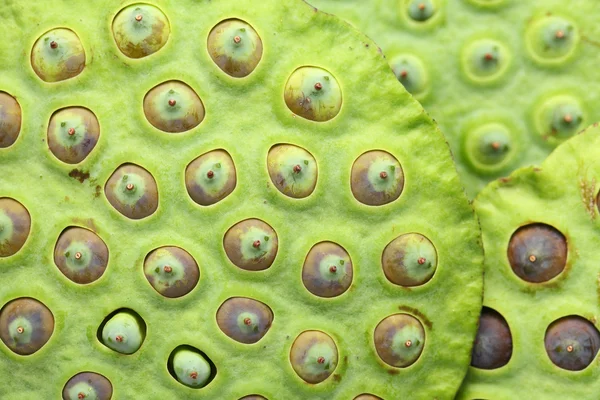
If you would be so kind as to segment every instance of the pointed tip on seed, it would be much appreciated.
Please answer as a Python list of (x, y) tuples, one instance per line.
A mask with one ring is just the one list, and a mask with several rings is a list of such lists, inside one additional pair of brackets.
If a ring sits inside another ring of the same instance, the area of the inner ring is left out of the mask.
[(298, 164), (293, 167), (293, 171), (294, 173), (298, 173), (301, 172), (302, 168), (299, 164)]
[(492, 149), (497, 150), (499, 150), (501, 145), (499, 142), (495, 141), (491, 143), (491, 145)]
[(402, 70), (400, 73), (400, 77), (403, 79), (407, 77), (408, 75), (408, 71), (406, 70)]
[(572, 353), (574, 349), (572, 345), (568, 345), (566, 348), (567, 352), (571, 353), (571, 351)]
[(335, 265), (331, 265), (329, 269), (330, 272), (332, 273), (336, 273), (337, 271), (337, 267)]
[(249, 317), (245, 317), (247, 318), (244, 318), (243, 323), (244, 321), (244, 324), (248, 326), (251, 325), (252, 321)]
[(417, 261), (419, 265), (423, 265), (426, 261), (427, 260), (423, 257), (419, 257)]
[(195, 380), (196, 378), (197, 380), (198, 374), (198, 373), (194, 371), (195, 372), (191, 372), (190, 374), (190, 377)]
[(491, 53), (487, 53), (484, 56), (484, 58), (486, 61), (490, 61), (494, 60), (494, 55)]
[(17, 330), (17, 333), (22, 334), (24, 332), (24, 328), (22, 326), (18, 326), (16, 330)]
[(388, 176), (387, 172), (383, 171), (379, 174), (379, 175), (381, 179), (387, 179)]
[(134, 189), (134, 185), (131, 183), (130, 183), (126, 185), (126, 189), (130, 191)]
[(165, 273), (171, 273), (172, 271), (172, 267), (167, 265), (165, 265), (163, 269)]
[(68, 133), (71, 137), (72, 136), (75, 134), (75, 129), (71, 127), (71, 128), (68, 129)]
[(571, 124), (569, 123), (573, 122), (573, 116), (571, 114), (567, 114), (564, 116), (564, 120), (565, 122)]
[(240, 36), (236, 35), (233, 39), (234, 43), (239, 44), (241, 41), (242, 40)]
[(315, 83), (314, 88), (319, 91), (320, 90), (321, 90), (323, 86), (322, 85), (320, 82), (316, 82), (318, 83)]
[(555, 36), (558, 39), (563, 39), (565, 36), (565, 32), (562, 30), (557, 30)]
[(538, 259), (537, 258), (535, 255), (530, 255), (529, 257), (529, 261), (533, 263), (534, 262)]
[(141, 14), (139, 14), (135, 16), (135, 20), (139, 22), (142, 21), (143, 17)]
[(208, 180), (209, 179), (212, 179), (214, 176), (214, 172), (211, 170), (209, 170), (206, 175), (207, 175)]
[(255, 248), (259, 248), (261, 244), (260, 240), (255, 240), (253, 243), (253, 247)]
[(325, 362), (325, 358), (323, 356), (319, 356), (321, 357), (318, 357), (317, 362), (320, 364), (324, 364)]
[(173, 99), (169, 99), (168, 102), (169, 106), (173, 107), (174, 106), (175, 106), (177, 102), (175, 102), (177, 101)]
[(80, 252), (76, 252), (75, 256), (75, 260), (76, 258), (77, 260), (81, 259), (82, 255)]
[(83, 392), (79, 392), (77, 396), (80, 400), (85, 398), (86, 396)]
[(116, 341), (120, 343), (123, 342), (124, 338), (122, 335), (117, 335), (115, 338)]
[(412, 342), (411, 340), (407, 340), (405, 343), (405, 347), (409, 348), (410, 347), (412, 346)]
[(52, 41), (50, 42), (50, 46), (52, 49), (56, 49), (58, 47), (58, 43), (56, 41)]
[(418, 6), (418, 7), (420, 11), (424, 11), (426, 7), (424, 3), (420, 3)]

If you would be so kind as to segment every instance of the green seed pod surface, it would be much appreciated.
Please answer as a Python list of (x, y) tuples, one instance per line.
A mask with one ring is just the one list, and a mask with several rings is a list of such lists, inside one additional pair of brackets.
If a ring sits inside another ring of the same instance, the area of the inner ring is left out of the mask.
[(207, 48), (212, 59), (218, 67), (230, 76), (238, 78), (244, 77), (252, 73), (259, 63), (262, 56), (263, 50), (262, 40), (256, 31), (246, 22), (236, 19), (230, 19), (221, 22), (212, 29), (208, 37)]
[(93, 372), (82, 372), (75, 375), (68, 380), (63, 389), (62, 394), (63, 400), (112, 400), (113, 388), (111, 382), (103, 375)]
[(50, 150), (59, 160), (69, 164), (76, 164), (82, 162), (90, 153), (94, 148), (99, 140), (100, 128), (97, 118), (90, 110), (82, 107), (70, 107), (58, 111), (53, 114), (50, 120), (47, 139)]
[(31, 65), (39, 78), (46, 82), (57, 82), (73, 78), (82, 72), (86, 63), (86, 57), (84, 47), (76, 33), (69, 29), (63, 28), (57, 28), (46, 32), (35, 42), (31, 54)]
[(125, 56), (136, 59), (142, 58), (152, 54), (160, 50), (167, 43), (170, 33), (170, 27), (169, 22), (165, 14), (158, 8), (152, 5), (139, 3), (130, 5), (121, 10), (115, 17), (112, 24), (112, 32), (116, 43), (118, 47)]

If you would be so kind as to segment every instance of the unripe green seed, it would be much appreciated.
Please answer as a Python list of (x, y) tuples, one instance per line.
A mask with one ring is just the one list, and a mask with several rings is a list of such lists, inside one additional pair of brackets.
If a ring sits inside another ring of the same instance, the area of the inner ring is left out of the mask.
[(180, 346), (171, 353), (168, 365), (171, 374), (182, 384), (192, 388), (201, 388), (207, 385), (213, 379), (216, 374), (216, 369), (210, 360), (202, 353), (196, 349), (189, 346)]
[(161, 49), (166, 43), (170, 35), (170, 24), (165, 14), (159, 9), (152, 5), (139, 3), (130, 5), (122, 9), (115, 17), (112, 24), (113, 35), (116, 43), (121, 52), (128, 57), (138, 59), (154, 53)]
[(94, 372), (82, 372), (75, 375), (68, 380), (63, 389), (62, 394), (63, 400), (111, 400), (113, 392), (113, 388), (111, 382), (104, 376)]
[(404, 185), (404, 174), (401, 166), (398, 160), (390, 153), (380, 150), (372, 150), (364, 153), (356, 159), (352, 167), (351, 174), (351, 189), (354, 196), (361, 203), (372, 206), (380, 206), (391, 202), (397, 199), (402, 192)]
[(60, 160), (66, 163), (73, 164), (79, 163), (85, 159), (95, 147), (98, 141), (100, 133), (100, 127), (95, 114), (88, 109), (83, 107), (68, 107), (57, 111), (53, 114), (50, 120), (47, 133), (48, 145), (52, 153)]
[(29, 235), (31, 227), (31, 218), (29, 212), (21, 203), (14, 199), (6, 197), (0, 198), (0, 257), (8, 257), (17, 253), (24, 245)]
[(170, 133), (179, 133), (187, 131), (199, 125), (205, 117), (205, 109), (201, 100), (193, 89), (182, 81), (171, 80), (160, 84), (151, 89), (144, 98), (143, 106), (145, 115), (149, 122), (158, 129)]
[(51, 311), (41, 302), (32, 298), (24, 297), (12, 300), (3, 306), (0, 312), (0, 338), (8, 348), (18, 355), (30, 355), (41, 349), (49, 340), (54, 330), (54, 317)]
[(218, 149), (205, 153), (194, 160), (186, 167), (185, 174), (185, 178), (186, 188), (192, 200), (201, 205), (208, 206), (219, 202), (232, 193), (237, 184), (237, 175), (234, 163), (229, 153), (222, 149)]
[(596, 327), (589, 321), (579, 316), (573, 315), (561, 318), (551, 323), (546, 332), (544, 341), (547, 354), (552, 362), (560, 368), (572, 371), (579, 371), (588, 367), (595, 359), (600, 347), (600, 333)]
[(409, 287), (422, 285), (428, 282), (433, 276), (437, 267), (437, 253), (435, 247), (427, 237), (417, 233), (410, 233), (399, 236), (389, 243), (385, 248), (382, 255), (382, 264), (383, 270), (388, 280), (397, 285), (405, 286)]
[(436, 2), (435, 0), (408, 0), (406, 5), (408, 14), (411, 19), (418, 22), (423, 22), (429, 20), (435, 13), (437, 11)]
[(312, 384), (317, 384), (322, 382), (328, 378), (335, 370), (338, 362), (338, 350), (336, 344), (330, 336), (320, 331), (312, 330), (302, 332), (297, 338), (292, 345), (290, 352), (290, 362), (295, 372), (305, 381)]
[(534, 118), (535, 125), (538, 132), (548, 143), (555, 146), (575, 134), (580, 128), (585, 118), (582, 107), (578, 99), (572, 96), (566, 95), (559, 95), (550, 98), (539, 106), (535, 111)]
[(10, 147), (17, 139), (21, 129), (22, 117), (21, 108), (17, 100), (12, 96), (6, 92), (0, 91), (0, 149)]
[(487, 307), (483, 307), (480, 317), (478, 330), (472, 353), (471, 365), (476, 368), (485, 369), (494, 369), (502, 367), (508, 363), (512, 355), (513, 346), (510, 328), (504, 317), (496, 311)]
[(503, 124), (492, 122), (477, 127), (467, 132), (463, 141), (463, 153), (468, 162), (477, 172), (495, 174), (505, 169), (515, 160), (517, 153), (516, 140), (508, 127)]
[(217, 323), (221, 330), (232, 339), (245, 344), (249, 344), (256, 343), (264, 337), (270, 328), (274, 317), (271, 309), (265, 304), (261, 302), (250, 298), (240, 297), (232, 297), (225, 301), (219, 308), (216, 315)]
[(110, 315), (101, 326), (101, 342), (109, 348), (119, 353), (126, 354), (132, 354), (139, 350), (145, 338), (146, 332), (146, 324), (138, 314), (131, 310), (124, 309)]
[(101, 277), (104, 273), (108, 264), (109, 252), (105, 242), (96, 234), (90, 230), (78, 227), (68, 227), (63, 231), (59, 237), (54, 250), (54, 261), (58, 268), (67, 278), (76, 283), (83, 284), (87, 284), (95, 281)]
[(572, 21), (560, 16), (547, 14), (542, 16), (528, 25), (526, 36), (526, 46), (533, 60), (542, 65), (562, 65), (566, 61), (575, 53), (579, 40), (579, 33)]
[(327, 121), (335, 117), (340, 111), (342, 104), (342, 93), (336, 78), (323, 68), (306, 66), (296, 69), (290, 76), (285, 86), (284, 98), (288, 107), (294, 114), (310, 120), (321, 122)]
[(508, 69), (511, 61), (511, 56), (507, 47), (502, 43), (496, 40), (490, 39), (479, 39), (470, 43), (463, 49), (461, 59), (462, 67), (467, 78), (477, 83), (487, 84), (496, 81), (501, 78)]
[(233, 264), (242, 269), (253, 271), (257, 271), (266, 269), (270, 267), (274, 261), (278, 250), (278, 238), (276, 233), (272, 227), (266, 223), (258, 219), (247, 219), (236, 224), (229, 229), (224, 236), (223, 245), (228, 257)]
[(238, 78), (244, 77), (252, 73), (260, 61), (262, 56), (263, 51), (262, 40), (255, 30), (247, 23), (238, 19), (229, 19), (221, 22), (212, 29), (208, 37), (207, 46), (209, 54), (218, 67), (230, 76)]
[(332, 242), (320, 242), (312, 247), (306, 257), (302, 271), (302, 280), (305, 287), (314, 295), (327, 298), (339, 296), (348, 290), (352, 282), (353, 276), (353, 267), (351, 258), (345, 249), (341, 246)]
[(430, 82), (428, 74), (424, 64), (421, 59), (416, 56), (409, 54), (401, 54), (392, 59), (390, 65), (396, 77), (400, 83), (402, 83), (406, 90), (410, 92), (415, 98), (420, 99), (424, 98), (427, 94), (430, 88)]
[(140, 219), (148, 217), (157, 210), (159, 198), (156, 182), (151, 174), (142, 167), (135, 164), (123, 164), (116, 169), (108, 180), (105, 186), (105, 195), (112, 206), (123, 215), (131, 219)]
[(287, 144), (279, 144), (272, 147), (269, 151), (267, 158), (267, 165), (270, 178), (272, 182), (279, 191), (288, 196), (294, 198), (304, 198), (312, 194), (316, 186), (318, 175), (318, 167), (315, 158), (306, 150), (298, 146)]
[(374, 336), (374, 341), (376, 350), (380, 358), (386, 363), (394, 367), (407, 367), (415, 363), (422, 353), (425, 342), (425, 331), (420, 321), (411, 315), (405, 314), (395, 314), (387, 317), (379, 323), (375, 329)]
[(86, 59), (85, 51), (79, 38), (74, 32), (69, 29), (63, 28), (56, 28), (45, 33), (34, 44), (31, 55), (31, 62), (33, 69), (40, 79), (46, 82), (56, 82), (72, 78), (80, 74), (84, 70)]
[(193, 257), (187, 252), (179, 247), (169, 246), (165, 246), (156, 249), (149, 253), (146, 258), (144, 264), (144, 273), (149, 282), (156, 291), (165, 297), (174, 298), (180, 297), (189, 293), (198, 283), (200, 272), (197, 264)]

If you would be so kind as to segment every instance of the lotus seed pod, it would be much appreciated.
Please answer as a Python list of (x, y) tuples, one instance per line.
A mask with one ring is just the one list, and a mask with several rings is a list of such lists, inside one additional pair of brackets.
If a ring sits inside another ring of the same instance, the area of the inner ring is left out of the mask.
[(63, 400), (111, 400), (113, 392), (113, 388), (111, 382), (103, 375), (93, 372), (82, 372), (75, 375), (68, 380), (63, 389), (62, 394)]
[(166, 297), (173, 298), (184, 296), (194, 289), (198, 282), (200, 273), (197, 263), (191, 255), (186, 251), (180, 248), (172, 246), (165, 246), (154, 250), (147, 255), (144, 264), (144, 273), (148, 281), (157, 292)]
[(512, 336), (507, 322), (498, 312), (490, 308), (484, 307), (480, 316), (479, 326), (473, 350), (471, 365), (476, 368), (487, 369), (493, 369), (501, 367), (508, 363), (512, 355)]
[(387, 317), (379, 323), (375, 329), (374, 336), (375, 347), (378, 355), (384, 362), (394, 367), (398, 367), (402, 368), (407, 367), (415, 363), (421, 355), (425, 344), (425, 331), (420, 321), (411, 315), (405, 314), (395, 314)]
[(437, 9), (436, 4), (436, 0), (408, 0), (406, 5), (408, 14), (411, 19), (418, 22), (423, 22), (428, 20), (436, 13)]
[(256, 343), (263, 338), (270, 328), (274, 317), (271, 309), (265, 304), (261, 302), (250, 298), (238, 297), (234, 297), (225, 301), (219, 308), (216, 315), (218, 327), (229, 337), (239, 342), (246, 344)]
[(514, 162), (518, 154), (515, 137), (510, 128), (501, 123), (491, 122), (477, 127), (466, 133), (463, 145), (463, 153), (465, 158), (473, 168), (479, 170), (482, 174), (486, 173), (493, 174), (503, 171)]
[(318, 122), (328, 121), (337, 116), (340, 111), (342, 104), (342, 94), (341, 89), (335, 77), (323, 68), (306, 66), (299, 68), (292, 73), (285, 86), (284, 98), (288, 108), (295, 114), (301, 117)]
[(249, 395), (241, 398), (238, 400), (268, 400), (268, 399), (260, 395)]
[(23, 246), (29, 236), (31, 225), (31, 218), (29, 212), (21, 203), (14, 199), (6, 197), (0, 197), (0, 258), (15, 255)]
[(147, 4), (138, 3), (130, 5), (122, 9), (115, 17), (112, 24), (112, 32), (116, 43), (118, 47), (125, 56), (136, 59), (145, 57), (158, 51), (165, 45), (168, 40), (170, 33), (170, 24), (165, 14), (157, 7)]
[(534, 61), (543, 65), (563, 63), (573, 55), (577, 47), (579, 39), (579, 34), (577, 29), (572, 22), (560, 16), (552, 15), (546, 15), (538, 19), (529, 25), (526, 35), (526, 44), (529, 52)]
[(81, 42), (76, 33), (69, 29), (63, 28), (55, 28), (45, 33), (35, 42), (31, 54), (31, 64), (33, 69), (40, 79), (46, 82), (56, 82), (66, 80), (74, 77), (78, 75), (83, 71), (86, 61), (85, 51)]
[(315, 158), (306, 150), (298, 146), (287, 144), (280, 144), (272, 147), (269, 151), (267, 158), (267, 165), (270, 178), (272, 182), (279, 191), (288, 196), (294, 198), (304, 198), (312, 194), (316, 186), (318, 174), (318, 167)]
[(276, 233), (272, 227), (263, 221), (258, 219), (248, 219), (240, 222), (231, 227), (226, 233), (224, 237), (223, 244), (225, 251), (230, 261), (236, 266), (244, 270), (255, 271), (264, 270), (270, 267), (274, 261), (278, 250), (278, 238)]
[(295, 340), (292, 345), (290, 352), (290, 361), (293, 368), (300, 378), (309, 383), (316, 384), (323, 382), (335, 371), (338, 361), (338, 350), (336, 344), (330, 336), (320, 331), (313, 330), (302, 332)]
[(351, 258), (345, 249), (336, 243), (330, 242), (321, 242), (312, 247), (306, 257), (302, 271), (302, 280), (306, 288), (314, 295), (325, 298), (338, 296), (344, 293), (351, 286), (353, 275), (353, 267)]
[(105, 188), (105, 194), (110, 204), (125, 217), (132, 219), (143, 219), (153, 214), (158, 209), (158, 190), (156, 182), (151, 174), (144, 168), (135, 164), (123, 164), (115, 170), (106, 183)]
[(159, 84), (153, 88), (145, 95), (143, 105), (145, 115), (148, 120), (153, 126), (162, 131), (170, 133), (179, 133), (187, 131), (199, 125), (204, 118), (205, 114), (204, 106), (201, 100), (193, 89), (186, 84), (180, 81), (169, 81)]
[(101, 327), (101, 340), (104, 345), (114, 351), (123, 354), (132, 354), (139, 350), (145, 338), (146, 332), (146, 324), (138, 314), (130, 310), (121, 310), (108, 317)]
[(22, 117), (21, 108), (17, 100), (12, 96), (6, 92), (0, 91), (0, 149), (10, 147), (18, 138), (21, 128)]
[(41, 302), (32, 298), (23, 297), (12, 300), (5, 304), (0, 311), (0, 339), (10, 350), (19, 355), (30, 355), (41, 349), (48, 341), (53, 334), (55, 322), (52, 312)]
[(49, 147), (52, 153), (60, 160), (66, 163), (73, 164), (79, 163), (85, 159), (95, 147), (98, 141), (100, 133), (100, 127), (97, 119), (93, 112), (86, 108), (82, 107), (68, 107), (60, 110), (54, 113), (49, 122), (47, 138)]
[(214, 204), (222, 200), (233, 192), (237, 184), (237, 177), (235, 165), (230, 155), (224, 150), (213, 150), (202, 155), (195, 159), (186, 167), (185, 174), (186, 188), (192, 200), (201, 205), (206, 206)]
[(390, 63), (393, 71), (400, 83), (402, 83), (406, 90), (418, 99), (421, 99), (427, 95), (430, 87), (430, 80), (426, 69), (421, 59), (416, 56), (409, 54), (401, 54), (394, 58)]
[(54, 250), (54, 261), (58, 268), (67, 278), (76, 283), (83, 284), (87, 284), (95, 281), (103, 275), (107, 267), (109, 256), (109, 252), (105, 243), (98, 235), (91, 231), (80, 227), (69, 227), (60, 234)]
[(263, 51), (262, 40), (256, 31), (248, 23), (238, 19), (229, 19), (221, 22), (212, 29), (208, 37), (207, 48), (212, 59), (219, 68), (229, 75), (233, 77), (239, 78), (247, 76), (254, 71), (261, 59)]
[(387, 152), (379, 150), (374, 150), (362, 154), (361, 156), (357, 158), (352, 166), (351, 177), (351, 189), (354, 196), (359, 202), (371, 206), (378, 206), (387, 204), (397, 199), (402, 192), (404, 185), (404, 172), (398, 160), (391, 154)]
[(584, 113), (582, 108), (577, 99), (571, 96), (561, 95), (549, 99), (539, 107), (535, 116), (536, 129), (543, 139), (552, 144), (557, 144), (569, 138), (579, 130), (584, 119)]
[(170, 360), (170, 367), (174, 372), (174, 377), (181, 383), (186, 386), (193, 388), (201, 388), (207, 385), (215, 374), (211, 365), (204, 355), (200, 353), (197, 349), (182, 347), (173, 351)]
[(409, 233), (400, 236), (395, 239), (386, 246), (382, 255), (382, 264), (384, 273), (388, 280), (397, 285), (406, 286), (418, 286), (427, 283), (433, 276), (437, 267), (437, 255), (436, 250), (431, 241), (421, 234), (413, 233)]
[(595, 124), (564, 142), (539, 166), (519, 169), (507, 177), (495, 181), (480, 193), (474, 204), (481, 223), (485, 253), (484, 305), (473, 353), (472, 365), (457, 396), (457, 400), (486, 399), (535, 398), (554, 400), (594, 398), (600, 389), (598, 354), (600, 343), (597, 318), (599, 314), (597, 249), (600, 245), (600, 238), (597, 234), (599, 211), (596, 204), (600, 179), (600, 167), (597, 163), (600, 145), (600, 124)]

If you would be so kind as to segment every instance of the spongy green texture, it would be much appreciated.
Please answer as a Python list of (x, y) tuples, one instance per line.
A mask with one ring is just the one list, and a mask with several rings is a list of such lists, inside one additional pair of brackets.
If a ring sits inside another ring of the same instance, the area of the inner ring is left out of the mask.
[[(596, 398), (600, 387), (600, 359), (596, 356), (591, 364), (581, 371), (569, 371), (554, 365), (548, 356), (544, 344), (545, 332), (550, 324), (561, 317), (576, 315), (583, 317), (598, 327), (599, 305), (599, 283), (600, 269), (596, 254), (600, 244), (600, 221), (596, 199), (600, 180), (600, 127), (596, 124), (558, 147), (541, 166), (520, 169), (508, 177), (494, 182), (481, 192), (475, 202), (476, 211), (480, 218), (486, 258), (485, 262), (484, 305), (497, 311), (505, 318), (511, 330), (513, 345), (512, 357), (505, 366), (490, 371), (471, 367), (458, 399), (589, 399)], [(567, 238), (568, 252), (565, 271), (545, 283), (529, 283), (519, 278), (512, 270), (507, 257), (507, 247), (513, 233), (521, 226), (533, 223), (542, 223), (553, 226)]]
[[(575, 129), (569, 131), (565, 138), (600, 119), (600, 82), (597, 78), (597, 56), (600, 45), (600, 26), (597, 22), (599, 5), (593, 0), (439, 0), (421, 2), (435, 5), (436, 10), (430, 19), (420, 22), (409, 18), (408, 4), (418, 4), (419, 0), (308, 0), (315, 7), (348, 20), (373, 39), (383, 50), (389, 63), (394, 66), (397, 60), (411, 58), (421, 62), (422, 68), (414, 67), (415, 61), (403, 68), (413, 80), (407, 86), (440, 126), (450, 145), (461, 177), (470, 197), (474, 197), (489, 181), (508, 174), (516, 168), (541, 162), (565, 137), (551, 131), (546, 120), (542, 128), (535, 123), (545, 102), (558, 96), (570, 96), (565, 108), (573, 116)], [(499, 123), (511, 133), (510, 147), (502, 161), (491, 159), (491, 165), (483, 165), (477, 161), (483, 150), (475, 150), (476, 130), (490, 123)], [(557, 39), (558, 56), (534, 33), (536, 24), (545, 24), (549, 25), (546, 40), (553, 40), (557, 30), (568, 36)], [(482, 64), (487, 51), (500, 59), (489, 62), (493, 72), (483, 69), (478, 77), (469, 74), (469, 68), (473, 68), (471, 54), (478, 55)], [(552, 17), (572, 23), (572, 31), (567, 30), (569, 24), (557, 23)], [(543, 59), (532, 54), (529, 47), (545, 54)], [(484, 48), (487, 40), (492, 40), (497, 47)], [(563, 57), (561, 52), (565, 45), (571, 51)], [(578, 103), (575, 111), (569, 104), (571, 100)]]
[[(119, 52), (110, 29), (114, 16), (130, 2), (66, 0), (20, 2), (5, 0), (0, 8), (2, 39), (0, 46), (0, 89), (16, 97), (23, 111), (23, 128), (14, 146), (0, 150), (0, 196), (15, 198), (28, 209), (33, 223), (28, 240), (18, 254), (0, 260), (0, 306), (17, 297), (32, 296), (45, 304), (55, 316), (55, 330), (48, 343), (32, 356), (19, 357), (0, 342), (0, 399), (58, 399), (66, 381), (81, 370), (103, 374), (113, 383), (115, 399), (234, 399), (257, 393), (269, 399), (350, 399), (362, 393), (372, 393), (386, 399), (448, 399), (454, 396), (467, 369), (481, 301), (482, 255), (478, 227), (441, 133), (422, 107), (397, 83), (374, 43), (342, 22), (297, 0), (175, 0), (151, 1), (168, 16), (172, 32), (164, 48), (142, 59), (130, 59)], [(329, 122), (314, 122), (292, 114), (284, 102), (284, 85), (295, 69), (305, 65), (323, 67), (338, 81), (344, 97), (341, 112)], [(262, 38), (265, 53), (254, 72), (242, 80), (228, 76), (212, 61), (205, 45), (209, 32), (218, 22), (235, 17), (248, 22)], [(207, 110), (203, 122), (187, 132), (172, 134), (155, 129), (144, 116), (143, 99), (148, 90), (167, 80), (182, 80), (198, 94)], [(372, 149), (387, 150), (400, 161), (406, 178), (403, 193), (397, 200), (378, 208), (359, 203), (350, 192), (350, 171), (355, 158)], [(89, 285), (74, 284), (53, 263), (53, 250), (60, 233), (73, 224), (95, 231), (109, 247), (109, 263), (102, 277)], [(437, 247), (438, 265), (434, 278), (421, 287), (404, 288), (388, 282), (381, 268), (381, 252), (398, 235), (411, 232), (423, 234)], [(99, 143), (84, 161), (76, 165), (63, 164), (49, 151), (46, 141), (48, 121), (55, 110), (68, 106), (89, 107), (100, 123)], [(66, 26), (78, 34), (88, 58), (84, 70), (74, 78), (52, 84), (41, 81), (31, 68), (29, 57), (34, 42), (48, 29)], [(314, 296), (302, 284), (302, 264), (312, 245), (329, 240), (343, 246), (352, 259), (355, 274), (349, 291), (328, 300)], [(228, 228), (248, 218), (260, 218), (274, 228), (279, 238), (279, 251), (272, 266), (264, 271), (244, 271), (231, 264), (222, 245)], [(159, 209), (141, 220), (129, 219), (110, 206), (103, 189), (111, 174), (123, 163), (139, 164), (153, 175), (159, 190)], [(199, 155), (221, 147), (231, 155), (237, 171), (237, 186), (229, 196), (212, 206), (199, 206), (187, 195), (184, 168)], [(166, 299), (153, 289), (143, 274), (144, 257), (160, 246), (178, 246), (192, 254), (200, 269), (200, 282), (187, 296)], [(380, 320), (399, 312), (410, 313), (422, 322), (426, 335), (423, 353), (411, 367), (400, 369), (388, 366), (376, 355), (373, 332)], [(290, 143), (308, 150), (316, 159), (319, 171), (315, 191), (304, 199), (289, 198), (274, 187), (267, 172), (267, 153), (277, 143)], [(216, 312), (225, 299), (236, 296), (249, 297), (268, 304), (275, 316), (271, 328), (259, 342), (250, 346), (230, 339), (217, 327)], [(304, 330), (320, 330), (333, 337), (339, 352), (339, 364), (329, 379), (314, 386), (298, 378), (288, 359), (293, 341)], [(98, 341), (97, 330), (106, 317), (120, 308), (132, 309), (144, 320), (148, 331), (140, 349), (132, 355), (117, 354)], [(216, 376), (205, 388), (193, 389), (178, 383), (166, 368), (170, 353), (181, 344), (201, 350), (216, 366)]]

